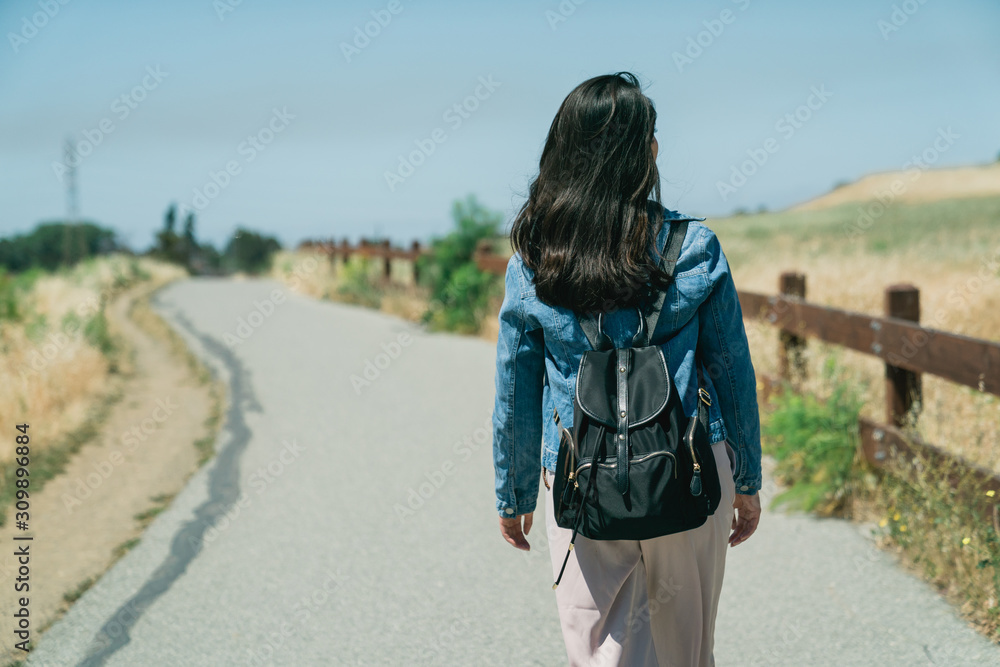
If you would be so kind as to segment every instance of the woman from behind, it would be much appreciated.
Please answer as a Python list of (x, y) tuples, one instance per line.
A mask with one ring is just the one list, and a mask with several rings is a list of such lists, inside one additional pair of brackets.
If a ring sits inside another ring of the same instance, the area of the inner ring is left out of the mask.
[[(545, 521), (554, 577), (561, 579), (555, 595), (570, 665), (713, 665), (714, 628), (728, 545), (736, 546), (755, 533), (760, 513), (760, 438), (754, 374), (735, 287), (718, 239), (702, 220), (662, 209), (656, 162), (655, 109), (634, 75), (625, 72), (587, 79), (566, 97), (552, 122), (535, 179), (510, 231), (514, 254), (507, 267), (497, 352), (493, 442), (497, 501), (501, 536), (514, 547), (526, 550), (541, 478), (547, 491)], [(700, 375), (708, 392), (708, 430), (723, 492), (717, 510), (696, 528), (645, 540), (596, 540), (577, 535), (567, 558), (572, 531), (557, 524), (551, 488), (560, 442), (555, 416), (568, 428), (574, 419), (574, 390), (581, 359), (591, 345), (578, 319), (598, 312), (615, 347), (628, 347), (643, 315), (664, 291), (663, 308), (647, 340), (662, 347), (669, 377), (689, 418), (698, 411)], [(671, 228), (684, 223), (687, 227), (671, 277), (662, 262)]]

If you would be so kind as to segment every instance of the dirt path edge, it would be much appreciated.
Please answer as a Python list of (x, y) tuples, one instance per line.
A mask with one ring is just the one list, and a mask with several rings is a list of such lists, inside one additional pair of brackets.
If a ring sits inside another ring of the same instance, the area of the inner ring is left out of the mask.
[[(144, 283), (127, 290), (107, 305), (108, 323), (124, 347), (122, 359), (124, 371), (111, 395), (101, 400), (100, 422), (94, 426), (95, 434), (67, 459), (64, 469), (32, 497), (32, 540), (30, 606), (32, 647), (37, 646), (45, 631), (71, 608), (72, 604), (140, 540), (147, 526), (167, 506), (195, 472), (211, 459), (227, 401), (225, 385), (190, 351), (180, 335), (155, 312), (149, 302), (170, 282), (155, 284)], [(12, 628), (9, 619), (0, 625), (5, 640), (0, 644), (0, 665), (20, 665), (30, 655), (12, 647)], [(15, 607), (14, 592), (6, 586), (0, 598), (0, 616), (11, 619)], [(0, 573), (6, 583), (16, 569), (11, 548), (0, 556)], [(13, 544), (13, 521), (0, 528), (0, 543)]]

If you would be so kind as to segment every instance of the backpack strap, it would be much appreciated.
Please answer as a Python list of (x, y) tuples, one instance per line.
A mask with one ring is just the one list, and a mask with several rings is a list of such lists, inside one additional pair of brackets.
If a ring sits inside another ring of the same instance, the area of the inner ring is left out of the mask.
[(592, 314), (589, 313), (578, 316), (578, 321), (585, 334), (593, 350), (606, 350), (610, 349), (614, 346), (612, 341), (603, 330), (603, 313), (598, 313), (596, 323)]
[[(665, 221), (670, 227), (661, 265), (669, 280), (673, 280), (677, 264), (690, 219), (683, 218), (671, 224), (671, 220)], [(646, 331), (644, 343), (648, 343), (652, 337), (656, 327), (665, 301), (666, 289), (659, 291), (653, 305), (652, 309), (646, 319)]]
[[(674, 277), (676, 266), (691, 218), (680, 218), (678, 219), (664, 219), (664, 223), (670, 225), (664, 252), (661, 258), (661, 267), (671, 282)], [(665, 289), (659, 291), (649, 314), (644, 317), (640, 309), (640, 328), (633, 340), (632, 345), (637, 347), (647, 345), (654, 332), (664, 304), (666, 293)], [(599, 312), (596, 323), (592, 314), (580, 315), (578, 320), (593, 350), (607, 350), (613, 348), (613, 343), (603, 330), (603, 316)], [(645, 323), (645, 331), (642, 330)]]

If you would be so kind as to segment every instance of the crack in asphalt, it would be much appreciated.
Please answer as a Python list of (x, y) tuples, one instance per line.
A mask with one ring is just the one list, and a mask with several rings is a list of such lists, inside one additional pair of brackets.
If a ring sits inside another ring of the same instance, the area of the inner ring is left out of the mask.
[[(250, 439), (251, 432), (244, 418), (245, 412), (261, 412), (262, 408), (253, 392), (249, 372), (227, 346), (198, 331), (187, 318), (175, 309), (170, 316), (203, 345), (206, 351), (224, 364), (230, 375), (229, 389), (231, 398), (223, 430), (229, 434), (229, 441), (217, 454), (209, 475), (209, 497), (195, 509), (196, 518), (186, 522), (174, 535), (169, 554), (138, 591), (114, 612), (95, 635), (78, 667), (98, 667), (104, 665), (112, 655), (130, 642), (129, 631), (149, 607), (171, 587), (201, 550), (203, 535), (211, 525), (234, 505), (240, 496), (239, 473), (240, 458)], [(209, 365), (213, 377), (217, 377), (215, 368)]]

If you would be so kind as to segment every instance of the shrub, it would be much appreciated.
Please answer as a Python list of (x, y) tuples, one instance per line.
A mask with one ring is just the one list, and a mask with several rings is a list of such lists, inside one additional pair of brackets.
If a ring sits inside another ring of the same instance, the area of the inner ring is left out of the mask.
[(443, 292), (437, 295), (425, 314), (424, 319), (432, 328), (463, 333), (477, 333), (482, 319), (490, 308), (491, 299), (498, 294), (499, 282), (496, 276), (482, 271), (471, 261), (457, 268), (452, 274)]
[(131, 280), (134, 282), (139, 281), (147, 281), (151, 279), (151, 274), (141, 266), (137, 258), (132, 257), (129, 261), (129, 268), (131, 276)]
[(281, 249), (281, 245), (276, 238), (263, 235), (245, 228), (239, 227), (228, 242), (222, 254), (222, 262), (224, 267), (230, 271), (241, 271), (251, 274), (265, 273), (269, 271), (273, 253)]
[(100, 350), (104, 355), (109, 356), (114, 352), (115, 348), (114, 342), (109, 332), (107, 320), (105, 315), (103, 308), (88, 319), (84, 327), (84, 335), (88, 342), (94, 347)]
[(25, 333), (29, 340), (36, 344), (41, 342), (48, 330), (48, 322), (45, 314), (33, 314), (27, 322), (25, 326)]
[(762, 421), (763, 448), (776, 459), (775, 477), (790, 487), (774, 498), (774, 505), (788, 503), (798, 508), (823, 514), (834, 514), (842, 511), (853, 489), (863, 476), (864, 466), (860, 451), (857, 424), (862, 402), (859, 392), (844, 379), (833, 377), (835, 367), (831, 358), (825, 368), (833, 389), (830, 397), (824, 402), (811, 395), (788, 390), (772, 399), (772, 408)]
[(19, 319), (20, 313), (19, 302), (17, 292), (17, 284), (13, 278), (9, 276), (3, 267), (0, 267), (0, 320), (15, 321)]
[(480, 205), (471, 195), (465, 200), (456, 201), (453, 206), (454, 230), (447, 235), (433, 240), (430, 253), (418, 260), (422, 283), (430, 288), (430, 303), (422, 319), (432, 328), (468, 333), (478, 332), (481, 319), (488, 311), (492, 300), (502, 285), (497, 276), (481, 271), (473, 259), (478, 242), (496, 237), (502, 219), (502, 215)]

